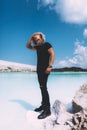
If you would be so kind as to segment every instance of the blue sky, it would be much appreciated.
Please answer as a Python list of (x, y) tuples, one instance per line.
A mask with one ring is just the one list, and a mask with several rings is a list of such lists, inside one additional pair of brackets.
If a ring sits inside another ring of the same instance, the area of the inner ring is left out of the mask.
[(42, 32), (44, 33), (46, 37), (46, 41), (50, 42), (52, 45), (54, 49), (55, 53), (55, 58), (54, 67), (63, 67), (68, 66), (66, 67), (76, 66), (80, 67), (87, 68), (87, 0), (4, 0), (0, 0), (0, 60), (4, 60), (16, 62), (26, 64), (36, 65), (37, 60), (36, 53), (35, 51), (31, 51), (26, 48), (26, 44), (30, 36), (35, 32)]

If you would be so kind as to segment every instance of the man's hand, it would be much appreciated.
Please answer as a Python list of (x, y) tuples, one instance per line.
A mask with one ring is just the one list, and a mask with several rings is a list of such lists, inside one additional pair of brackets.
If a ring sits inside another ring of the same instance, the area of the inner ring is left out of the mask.
[(51, 72), (52, 68), (48, 67), (47, 66), (45, 73), (48, 74)]

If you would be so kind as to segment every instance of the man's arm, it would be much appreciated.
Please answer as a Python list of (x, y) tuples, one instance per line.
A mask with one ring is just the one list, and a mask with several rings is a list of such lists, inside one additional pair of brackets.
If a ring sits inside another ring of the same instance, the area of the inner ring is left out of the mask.
[(36, 50), (34, 46), (31, 45), (32, 40), (32, 36), (31, 36), (27, 43), (26, 47), (29, 49), (34, 50)]
[(50, 55), (49, 67), (50, 66), (52, 66), (53, 65), (55, 56), (53, 48), (49, 48), (51, 49), (48, 49), (48, 51)]
[(50, 73), (52, 69), (52, 64), (53, 66), (55, 56), (53, 48), (49, 48), (48, 51), (50, 55), (49, 65), (46, 70), (46, 73)]

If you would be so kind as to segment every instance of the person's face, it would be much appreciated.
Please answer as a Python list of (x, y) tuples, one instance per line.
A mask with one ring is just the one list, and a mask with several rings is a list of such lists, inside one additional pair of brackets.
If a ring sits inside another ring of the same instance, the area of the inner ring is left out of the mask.
[(34, 39), (35, 43), (40, 44), (44, 43), (43, 42), (43, 40), (39, 34), (35, 34), (37, 35), (34, 35)]

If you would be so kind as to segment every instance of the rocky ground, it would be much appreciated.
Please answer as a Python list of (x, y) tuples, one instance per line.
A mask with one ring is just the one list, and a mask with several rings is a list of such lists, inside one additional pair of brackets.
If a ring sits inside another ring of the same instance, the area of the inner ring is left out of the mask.
[(82, 85), (78, 91), (77, 91), (75, 96), (74, 97), (72, 101), (72, 111), (70, 112), (67, 111), (66, 107), (67, 106), (58, 100), (55, 101), (52, 107), (52, 112), (51, 116), (48, 117), (42, 120), (38, 120), (37, 117), (39, 113), (28, 111), (27, 115), (28, 123), (31, 126), (32, 130), (87, 130), (87, 84), (83, 84), (85, 85)]

